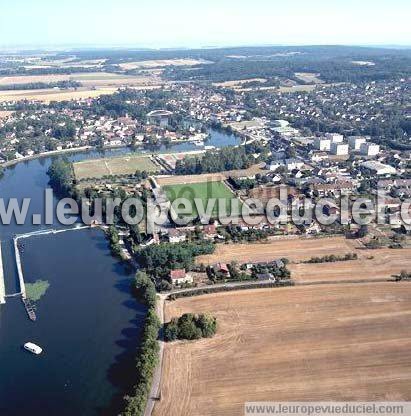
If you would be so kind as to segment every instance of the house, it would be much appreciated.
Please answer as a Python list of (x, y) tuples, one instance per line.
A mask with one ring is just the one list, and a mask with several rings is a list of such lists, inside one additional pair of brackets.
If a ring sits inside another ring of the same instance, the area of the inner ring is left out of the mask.
[(173, 285), (179, 285), (187, 283), (193, 283), (193, 278), (189, 273), (188, 275), (184, 269), (177, 269), (175, 270), (171, 270), (169, 276), (170, 280)]
[(285, 160), (285, 164), (287, 168), (288, 171), (291, 171), (295, 169), (300, 169), (304, 166), (304, 162), (298, 159), (293, 158), (291, 159), (287, 159)]
[(217, 233), (216, 230), (216, 225), (214, 224), (207, 224), (209, 225), (204, 225), (203, 229), (204, 235), (208, 237), (213, 238), (215, 237)]
[(168, 232), (168, 239), (170, 243), (178, 243), (186, 241), (186, 235), (178, 230), (176, 229), (170, 229)]
[(356, 189), (356, 186), (350, 181), (339, 181), (332, 183), (311, 183), (309, 187), (311, 194), (316, 193), (320, 196), (331, 195), (340, 194), (338, 193), (344, 192), (348, 193)]
[(223, 263), (217, 263), (214, 267), (214, 271), (223, 274), (226, 278), (230, 277), (230, 273), (227, 264)]
[(318, 223), (313, 221), (311, 225), (306, 228), (305, 231), (306, 235), (311, 235), (318, 234), (321, 232), (321, 228), (319, 224)]
[(266, 164), (266, 169), (269, 169), (271, 171), (275, 171), (282, 166), (284, 166), (283, 162), (276, 160)]

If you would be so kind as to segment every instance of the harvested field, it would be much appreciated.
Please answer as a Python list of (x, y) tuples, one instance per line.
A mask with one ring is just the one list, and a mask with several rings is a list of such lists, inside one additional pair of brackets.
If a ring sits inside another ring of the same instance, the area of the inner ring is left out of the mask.
[(62, 90), (49, 89), (31, 90), (0, 91), (0, 102), (5, 102), (25, 100), (33, 100), (46, 102), (57, 101), (65, 101), (82, 99), (95, 98), (104, 95), (110, 95), (117, 91), (117, 88), (101, 88), (97, 89), (79, 88), (76, 90), (72, 89)]
[(354, 252), (359, 245), (355, 240), (348, 240), (342, 237), (335, 237), (331, 238), (319, 238), (305, 239), (301, 238), (279, 239), (275, 239), (260, 243), (244, 244), (219, 244), (213, 254), (197, 257), (197, 263), (212, 264), (218, 262), (230, 262), (234, 260), (244, 262), (263, 262), (285, 257), (292, 261), (298, 261), (307, 260), (314, 256), (320, 257), (331, 254), (339, 255), (343, 255), (347, 253)]
[[(411, 271), (411, 249), (396, 250), (390, 249), (379, 249), (377, 250), (355, 250), (359, 257), (357, 260), (329, 263), (309, 264), (291, 264), (289, 267), (292, 273), (292, 279), (297, 282), (307, 282), (349, 280), (370, 279), (375, 279), (386, 280), (395, 274), (400, 274), (401, 270)], [(329, 254), (333, 254), (330, 250)]]
[(57, 74), (33, 75), (9, 76), (0, 78), (0, 85), (3, 86), (18, 84), (36, 83), (38, 82), (49, 83), (63, 81), (78, 81), (85, 85), (93, 84), (99, 86), (110, 86), (120, 84), (138, 85), (145, 84), (152, 84), (154, 80), (158, 82), (157, 77), (145, 76), (128, 76), (114, 73), (100, 72), (93, 72), (89, 73)]
[(83, 161), (74, 164), (74, 172), (77, 179), (96, 178), (100, 178), (107, 175), (117, 175), (134, 174), (137, 170), (151, 172), (155, 172), (159, 170), (157, 166), (152, 162), (149, 156), (133, 155), (129, 155), (120, 157)]
[(157, 416), (222, 416), (243, 414), (244, 401), (404, 401), (411, 400), (411, 283), (376, 283), (365, 284), (331, 285), (259, 290), (223, 293), (183, 299), (167, 304), (166, 320), (186, 312), (199, 313), (209, 312), (217, 317), (218, 331), (214, 338), (191, 342), (178, 342), (165, 345), (161, 390), (161, 400), (156, 403), (153, 414)]
[(127, 76), (119, 74), (100, 72), (95, 72), (91, 73), (84, 73), (49, 75), (17, 76), (9, 76), (0, 78), (0, 86), (4, 86), (16, 84), (39, 83), (37, 82), (50, 83), (65, 81), (79, 81), (83, 86), (76, 89), (47, 89), (25, 90), (14, 90), (0, 91), (0, 101), (36, 100), (48, 102), (53, 101), (62, 101), (74, 99), (90, 98), (94, 98), (104, 94), (113, 94), (120, 86), (128, 86), (138, 89), (151, 89), (158, 88), (164, 82), (157, 76), (152, 75), (142, 76)]
[(251, 82), (257, 82), (263, 84), (267, 82), (267, 79), (263, 78), (254, 78), (250, 79), (236, 80), (222, 82), (214, 83), (213, 84), (214, 86), (228, 88), (234, 88), (232, 89), (240, 88), (242, 85), (247, 84)]
[[(246, 244), (219, 244), (215, 252), (211, 255), (201, 256), (196, 259), (198, 263), (210, 264), (235, 261), (242, 263), (271, 261), (280, 258), (287, 258), (293, 263), (289, 265), (292, 279), (298, 283), (311, 282), (325, 282), (375, 279), (386, 280), (399, 273), (403, 270), (411, 270), (411, 249), (394, 250), (386, 248), (374, 250), (366, 249), (356, 240), (348, 240), (342, 237), (333, 237), (331, 238), (319, 238), (305, 239), (301, 238), (291, 239), (274, 239), (264, 243)], [(340, 261), (329, 263), (299, 263), (302, 261), (306, 261), (313, 257), (321, 257), (329, 255), (343, 256), (350, 253), (358, 254), (358, 260)]]
[(325, 82), (319, 78), (321, 74), (317, 73), (295, 73), (295, 76), (299, 79), (306, 83), (315, 84), (322, 84)]
[(316, 85), (296, 85), (294, 86), (289, 86), (291, 87), (286, 86), (282, 86), (278, 88), (279, 92), (283, 93), (302, 92), (309, 92), (313, 91), (316, 87)]

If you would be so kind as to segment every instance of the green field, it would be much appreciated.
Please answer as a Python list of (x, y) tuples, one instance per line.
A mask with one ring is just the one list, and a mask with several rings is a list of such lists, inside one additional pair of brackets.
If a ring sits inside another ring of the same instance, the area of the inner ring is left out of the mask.
[[(193, 207), (192, 214), (196, 216), (199, 214), (194, 202), (194, 199), (199, 199), (202, 201), (205, 211), (207, 208), (207, 203), (209, 199), (213, 198), (225, 200), (226, 212), (231, 214), (231, 201), (238, 200), (228, 187), (222, 182), (203, 182), (201, 183), (197, 183), (174, 185), (168, 185), (163, 187), (169, 201), (173, 202), (177, 199), (184, 198), (190, 201)], [(214, 216), (218, 215), (218, 201), (217, 201), (212, 212), (213, 217)], [(238, 211), (233, 204), (233, 214), (238, 212)], [(238, 203), (239, 206), (241, 210), (241, 203)]]
[(128, 155), (126, 156), (94, 160), (88, 160), (80, 162), (74, 164), (74, 172), (77, 180), (89, 178), (100, 178), (104, 176), (115, 175), (129, 175), (134, 174), (137, 170), (142, 171), (146, 171), (150, 173), (157, 172), (159, 169), (151, 160), (149, 156), (133, 155)]

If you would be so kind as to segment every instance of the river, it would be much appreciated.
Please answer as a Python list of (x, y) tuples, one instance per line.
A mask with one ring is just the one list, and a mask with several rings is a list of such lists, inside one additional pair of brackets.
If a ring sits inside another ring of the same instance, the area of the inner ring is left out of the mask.
[[(134, 371), (135, 353), (145, 312), (143, 306), (138, 304), (130, 294), (130, 286), (134, 272), (111, 256), (109, 248), (102, 232), (97, 230), (83, 230), (33, 237), (23, 240), (22, 257), (23, 270), (26, 282), (33, 282), (39, 279), (48, 281), (50, 286), (46, 293), (37, 303), (37, 322), (29, 322), (19, 298), (7, 299), (6, 305), (0, 305), (0, 415), (11, 416), (22, 414), (60, 416), (74, 416), (115, 415), (122, 409), (122, 396), (130, 389), (135, 376)], [(47, 170), (53, 158), (42, 158), (18, 164), (6, 170), (4, 176), (0, 181), (0, 197), (7, 201), (11, 198), (31, 198), (28, 220), (35, 213), (44, 213), (44, 190), (48, 184)], [(56, 223), (52, 225), (34, 226), (28, 221), (22, 225), (0, 225), (6, 290), (9, 294), (19, 290), (12, 240), (13, 235), (49, 228), (63, 228)], [(124, 154), (129, 149), (116, 149), (103, 152), (92, 151), (67, 156), (74, 161)], [(238, 144), (238, 139), (217, 131), (211, 131), (211, 138), (206, 144), (218, 147)], [(34, 356), (22, 350), (22, 345), (28, 341), (38, 343), (45, 350), (41, 356)], [(173, 146), (159, 151), (182, 151), (200, 148), (192, 144), (186, 143)]]

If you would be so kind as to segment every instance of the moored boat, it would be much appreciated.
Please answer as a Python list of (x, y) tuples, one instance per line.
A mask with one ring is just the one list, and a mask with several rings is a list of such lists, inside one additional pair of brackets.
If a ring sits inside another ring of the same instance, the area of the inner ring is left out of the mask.
[(42, 353), (42, 348), (35, 344), (30, 342), (28, 342), (24, 344), (24, 348), (28, 351), (34, 354), (38, 355)]

